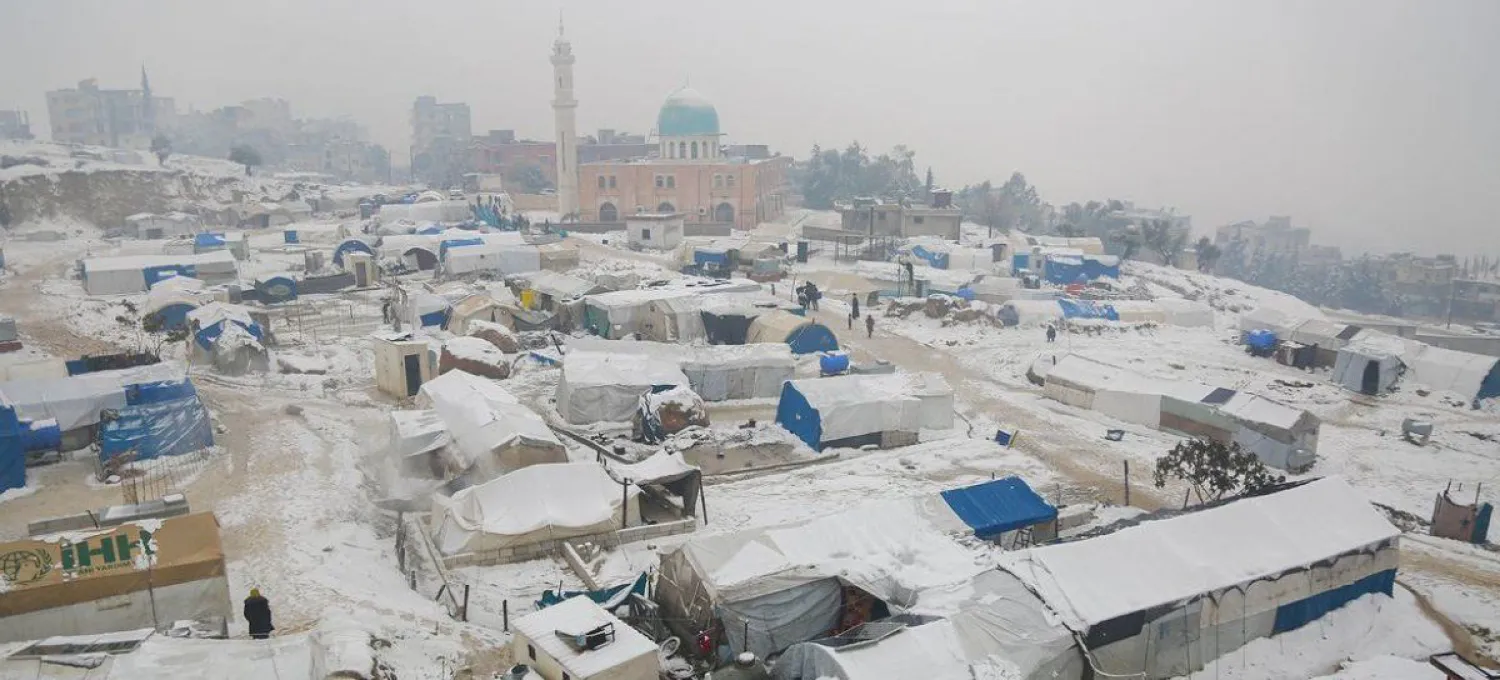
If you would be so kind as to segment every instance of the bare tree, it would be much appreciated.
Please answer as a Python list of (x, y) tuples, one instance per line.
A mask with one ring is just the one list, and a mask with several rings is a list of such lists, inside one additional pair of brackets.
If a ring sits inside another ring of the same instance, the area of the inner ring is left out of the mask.
[(1187, 482), (1201, 503), (1216, 501), (1232, 494), (1253, 492), (1285, 482), (1284, 476), (1272, 474), (1253, 453), (1245, 451), (1236, 443), (1227, 444), (1203, 439), (1191, 439), (1178, 444), (1167, 454), (1158, 459), (1154, 474), (1154, 483), (1157, 488), (1163, 488), (1169, 479), (1175, 478)]

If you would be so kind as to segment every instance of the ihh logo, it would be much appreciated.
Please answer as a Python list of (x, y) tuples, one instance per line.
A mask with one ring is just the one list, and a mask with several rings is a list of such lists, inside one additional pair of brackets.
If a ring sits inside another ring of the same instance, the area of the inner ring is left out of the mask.
[(112, 567), (133, 561), (133, 552), (139, 550), (148, 558), (154, 555), (151, 532), (140, 530), (138, 541), (131, 541), (127, 535), (120, 534), (66, 544), (61, 547), (61, 566), (64, 571), (85, 570), (93, 570)]

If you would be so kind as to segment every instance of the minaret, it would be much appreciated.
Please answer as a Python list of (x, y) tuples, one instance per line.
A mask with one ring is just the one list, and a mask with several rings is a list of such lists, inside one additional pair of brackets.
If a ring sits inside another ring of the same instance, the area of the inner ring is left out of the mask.
[(142, 120), (149, 134), (154, 134), (156, 131), (156, 126), (154, 104), (153, 96), (146, 70), (142, 63), (141, 74), (142, 102)]
[(577, 103), (573, 95), (573, 66), (575, 59), (564, 33), (561, 15), (559, 21), (559, 32), (551, 58), (554, 67), (555, 95), (552, 104), (554, 110), (557, 141), (557, 192), (561, 216), (577, 215), (580, 211), (576, 144), (577, 138), (575, 114)]

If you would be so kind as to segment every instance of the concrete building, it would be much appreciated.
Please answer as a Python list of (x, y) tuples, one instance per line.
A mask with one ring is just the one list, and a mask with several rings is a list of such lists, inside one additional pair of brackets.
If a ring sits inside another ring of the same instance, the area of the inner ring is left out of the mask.
[(47, 92), (49, 122), (53, 140), (59, 142), (147, 150), (157, 130), (170, 127), (175, 111), (173, 99), (153, 96), (144, 68), (142, 74), (142, 90), (112, 90), (100, 89), (95, 79), (80, 81), (77, 88)]
[(914, 204), (870, 198), (859, 198), (850, 203), (838, 206), (841, 216), (841, 227), (843, 231), (861, 235), (906, 237), (919, 236), (932, 236), (955, 241), (959, 239), (962, 211), (951, 204), (951, 192), (935, 190), (926, 205)]
[(679, 213), (690, 223), (728, 224), (740, 229), (753, 229), (758, 223), (782, 216), (790, 189), (787, 178), (791, 158), (778, 156), (755, 158), (730, 155), (720, 143), (721, 132), (716, 108), (701, 94), (686, 86), (671, 94), (660, 109), (653, 155), (625, 160), (605, 160), (582, 163), (580, 180), (581, 222), (616, 222), (633, 213)]
[[(508, 185), (524, 192), (526, 183), (523, 178), (538, 172), (548, 185), (555, 188), (557, 184), (556, 141), (517, 140), (514, 130), (490, 130), (486, 136), (475, 138), (471, 151), (471, 168), (478, 173), (503, 175)], [(646, 157), (656, 146), (647, 143), (642, 135), (621, 135), (612, 130), (600, 130), (596, 136), (582, 138), (576, 146), (578, 164), (612, 160)]]
[(412, 111), (411, 172), (415, 178), (435, 186), (444, 187), (461, 185), (462, 175), (468, 172), (469, 149), (472, 139), (470, 107), (465, 103), (439, 103), (433, 96), (421, 96), (415, 100)]
[(555, 138), (557, 146), (556, 163), (556, 183), (560, 214), (565, 217), (579, 214), (579, 179), (577, 145), (576, 110), (578, 102), (573, 95), (573, 65), (575, 61), (570, 45), (565, 36), (560, 18), (559, 32), (550, 61), (553, 65), (555, 86), (552, 104), (555, 120)]
[(0, 139), (23, 140), (29, 140), (34, 138), (30, 128), (29, 116), (26, 112), (18, 110), (10, 111), (0, 110)]
[(1237, 240), (1244, 241), (1244, 251), (1246, 258), (1258, 253), (1301, 253), (1310, 249), (1310, 229), (1292, 227), (1290, 216), (1273, 216), (1259, 224), (1252, 221), (1246, 221), (1219, 227), (1215, 235), (1215, 244), (1222, 249)]

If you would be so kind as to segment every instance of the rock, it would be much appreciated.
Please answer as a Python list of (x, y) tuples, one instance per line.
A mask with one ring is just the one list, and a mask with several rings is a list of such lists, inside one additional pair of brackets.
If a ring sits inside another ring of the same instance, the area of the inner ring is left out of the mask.
[(930, 318), (937, 319), (946, 317), (952, 307), (950, 299), (946, 296), (942, 295), (931, 295), (925, 301), (923, 309), (925, 315)]
[(292, 416), (299, 416), (303, 414), (304, 409), (300, 406), (296, 404), (287, 404), (283, 410), (285, 414)]

